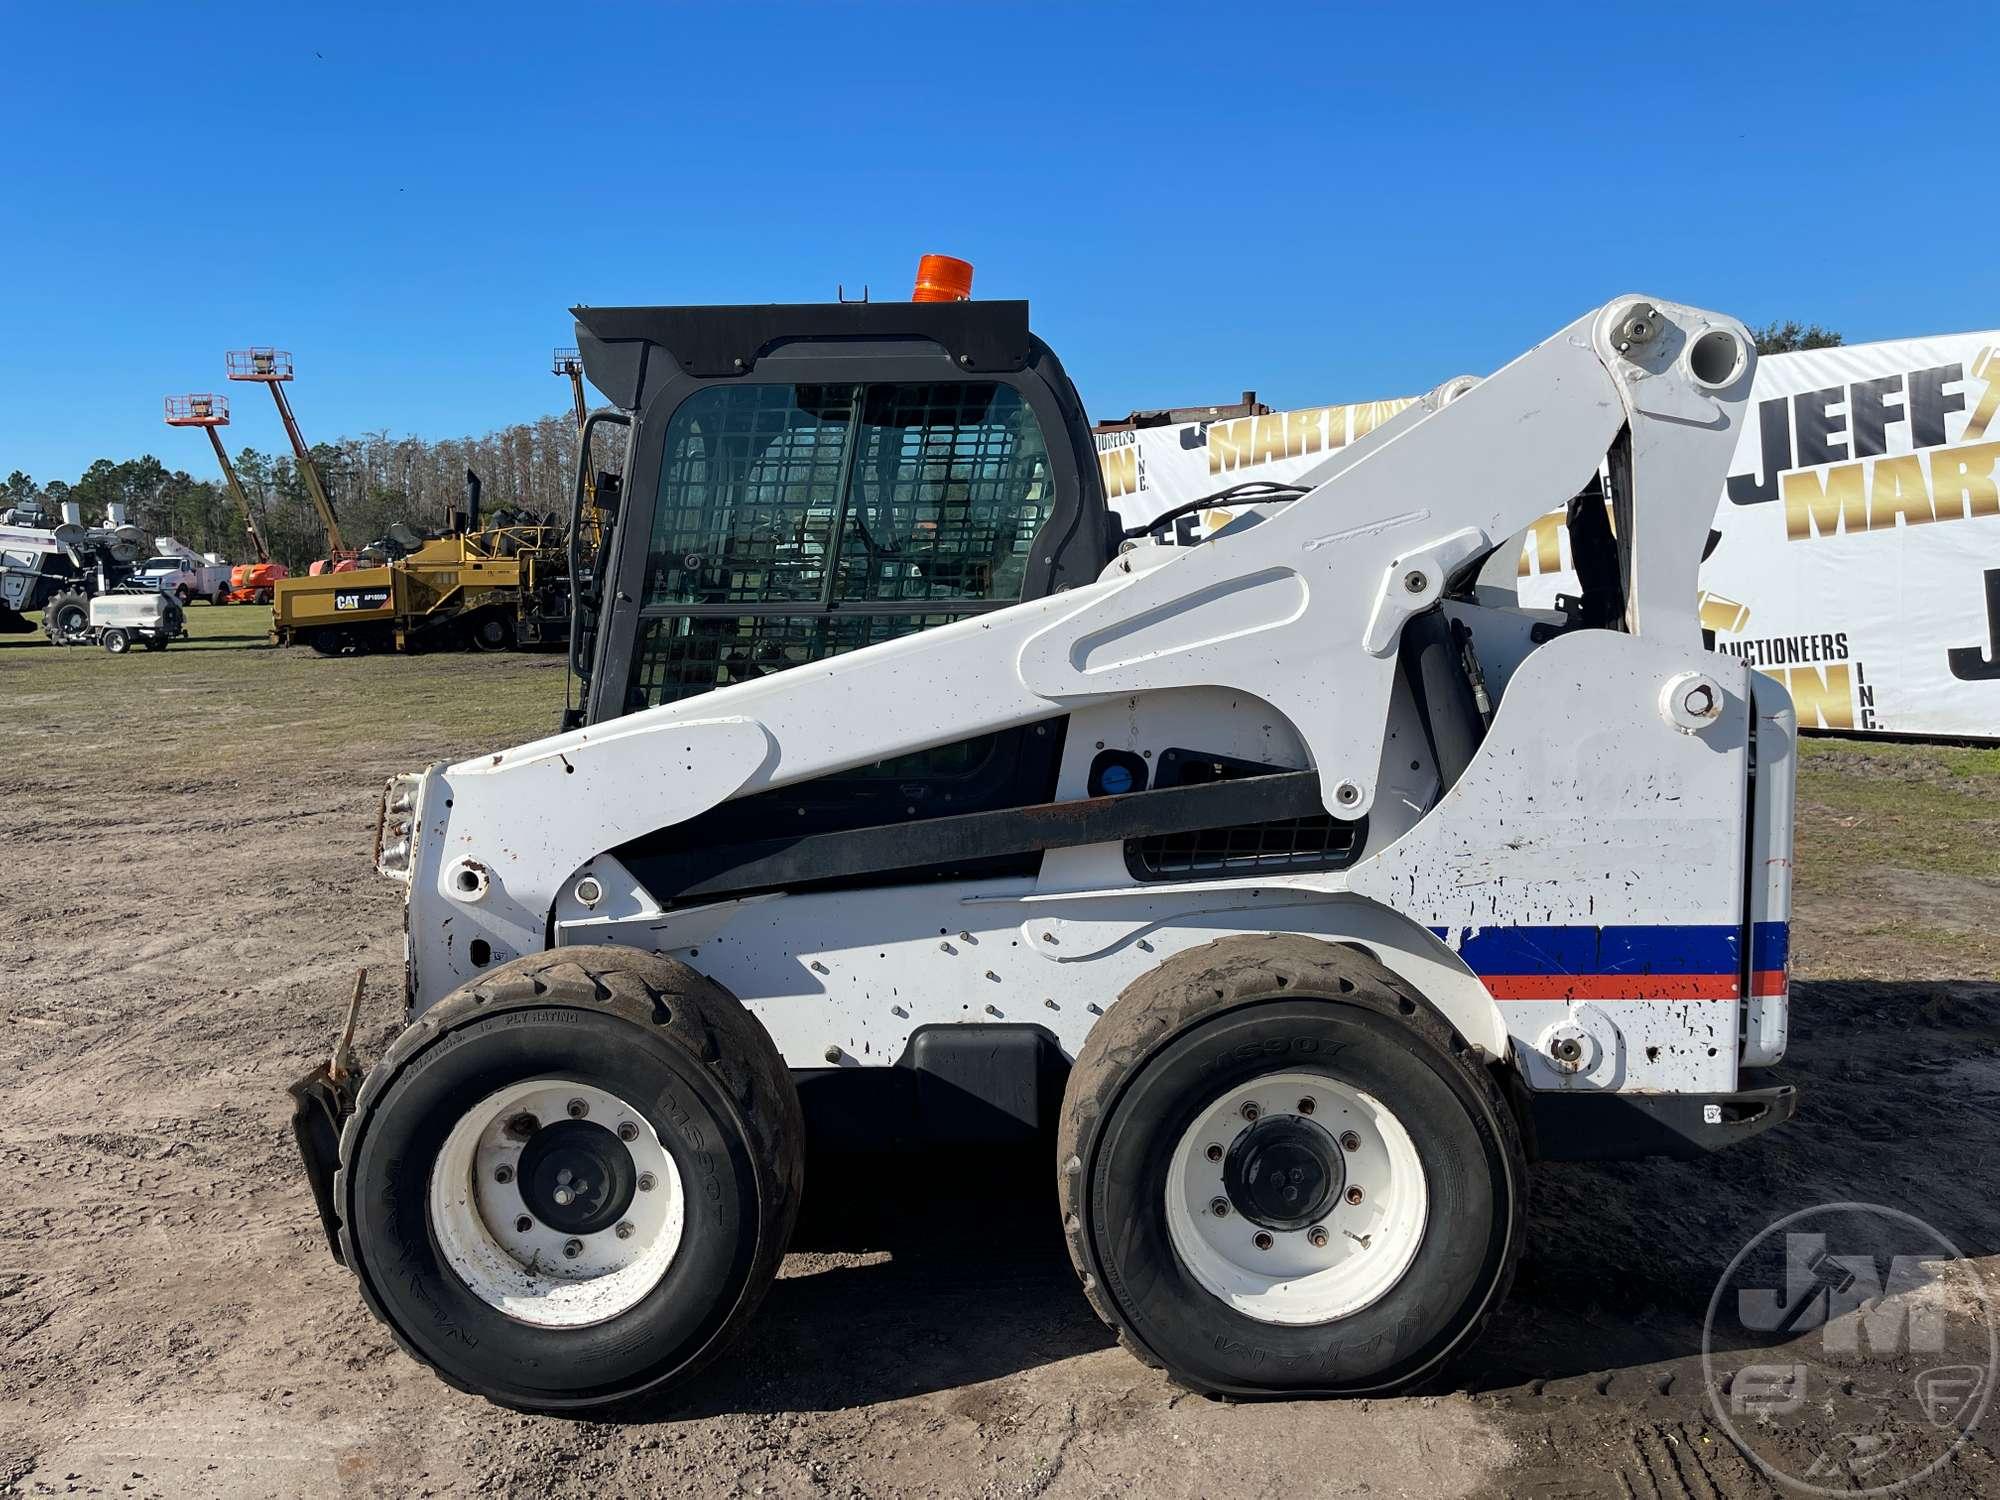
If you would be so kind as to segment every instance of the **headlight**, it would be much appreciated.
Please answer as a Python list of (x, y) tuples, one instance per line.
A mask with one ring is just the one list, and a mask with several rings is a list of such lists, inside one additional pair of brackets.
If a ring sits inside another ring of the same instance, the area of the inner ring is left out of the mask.
[(378, 874), (405, 882), (409, 880), (419, 812), (418, 805), (422, 774), (403, 774), (389, 779), (382, 798), (375, 843), (374, 860)]

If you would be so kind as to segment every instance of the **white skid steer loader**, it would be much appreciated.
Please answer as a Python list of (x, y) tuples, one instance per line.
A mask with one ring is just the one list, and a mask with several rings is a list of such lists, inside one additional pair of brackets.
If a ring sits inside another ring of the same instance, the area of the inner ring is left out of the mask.
[[(1619, 297), (1483, 380), (1456, 379), (1288, 487), (1228, 495), (1233, 519), (1193, 547), (1118, 532), (1073, 388), (1017, 303), (579, 310), (583, 362), (628, 433), (620, 514), (578, 572), (581, 709), (556, 736), (393, 780), (385, 794), (377, 866), (407, 886), (407, 1027), (364, 1078), (344, 1055), (295, 1087), (298, 1136), (334, 1251), (404, 1347), (454, 1385), (524, 1409), (590, 1409), (688, 1380), (743, 1329), (792, 1234), (808, 1137), (951, 1145), (1049, 1133), (1058, 1213), (1089, 1302), (1137, 1355), (1206, 1393), (1374, 1393), (1409, 1386), (1465, 1348), (1503, 1296), (1521, 1247), (1529, 1160), (1709, 1151), (1788, 1119), (1792, 1090), (1743, 1084), (1784, 1049), (1794, 724), (1784, 690), (1703, 642), (1695, 580), (1756, 360), (1739, 322), (1654, 298)], [(1582, 590), (1554, 613), (1522, 609), (1512, 588), (1523, 530), (1564, 503)]]

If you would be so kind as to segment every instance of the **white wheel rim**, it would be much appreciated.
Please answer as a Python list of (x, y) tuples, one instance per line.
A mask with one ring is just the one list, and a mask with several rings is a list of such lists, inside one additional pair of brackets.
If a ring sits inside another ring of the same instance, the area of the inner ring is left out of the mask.
[[(477, 1297), (513, 1319), (536, 1326), (575, 1328), (601, 1323), (628, 1311), (657, 1286), (674, 1260), (685, 1230), (685, 1202), (679, 1168), (643, 1114), (603, 1089), (571, 1080), (540, 1079), (514, 1084), (487, 1096), (457, 1121), (435, 1161), (429, 1183), (429, 1215), (437, 1247), (450, 1267)], [(509, 1127), (521, 1115), (531, 1115), (544, 1126), (575, 1117), (603, 1126), (631, 1157), (638, 1184), (618, 1222), (590, 1234), (567, 1234), (530, 1213), (521, 1188), (519, 1165), (529, 1138)]]
[[(1423, 1240), (1429, 1198), (1423, 1165), (1407, 1131), (1393, 1113), (1371, 1095), (1323, 1074), (1286, 1072), (1263, 1075), (1231, 1089), (1210, 1103), (1181, 1137), (1168, 1170), (1165, 1208), (1171, 1243), (1185, 1268), (1206, 1290), (1242, 1314), (1261, 1322), (1294, 1326), (1316, 1325), (1351, 1316), (1386, 1296), (1408, 1269)], [(1228, 1150), (1253, 1124), (1247, 1105), (1257, 1121), (1277, 1117), (1308, 1118), (1329, 1133), (1339, 1150), (1345, 1177), (1330, 1209), (1314, 1224), (1283, 1230), (1260, 1225), (1229, 1201), (1224, 1174)], [(1224, 1159), (1210, 1160), (1218, 1146)]]

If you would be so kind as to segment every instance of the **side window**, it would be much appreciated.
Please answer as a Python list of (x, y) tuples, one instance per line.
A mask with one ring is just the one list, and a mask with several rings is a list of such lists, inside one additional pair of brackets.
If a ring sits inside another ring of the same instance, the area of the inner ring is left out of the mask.
[(816, 603), (824, 593), (825, 570), (855, 401), (853, 386), (743, 385), (713, 387), (693, 394), (675, 411), (666, 435), (648, 553), (644, 605)]
[(679, 699), (939, 625), (1021, 597), (1031, 548), (1055, 501), (1050, 455), (1034, 410), (1016, 389), (999, 382), (724, 384), (697, 390), (674, 410), (664, 436), (626, 704), (629, 711)]
[(866, 393), (857, 434), (856, 462), (843, 524), (834, 598), (844, 601), (1012, 601), (1020, 596), (1027, 557), (1052, 501), (1047, 445), (1032, 411), (1014, 388), (988, 383), (872, 385)]

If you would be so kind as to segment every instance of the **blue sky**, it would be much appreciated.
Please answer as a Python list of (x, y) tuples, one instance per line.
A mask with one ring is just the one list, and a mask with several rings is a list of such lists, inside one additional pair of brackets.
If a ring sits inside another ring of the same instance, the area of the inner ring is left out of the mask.
[[(1720, 5), (1423, 4), (1350, 7), (928, 5), (109, 5), (0, 2), (9, 61), (0, 96), (0, 469), (71, 479), (91, 458), (153, 452), (200, 475), (213, 466), (199, 437), (160, 426), (161, 395), (220, 386), (225, 348), (270, 341), (296, 352), (295, 401), (308, 438), (378, 429), (457, 437), (558, 408), (547, 350), (570, 339), (570, 304), (826, 300), (839, 282), (900, 298), (926, 249), (973, 259), (981, 296), (1025, 296), (1095, 415), (1258, 392), (1279, 406), (1407, 392), (1500, 363), (1587, 307), (1628, 289), (1714, 306), (1755, 322), (1790, 316), (1840, 327), (1852, 342), (2000, 324), (2000, 168), (1990, 117), (2000, 31), (1964, 8)], [(244, 399), (232, 444), (283, 445), (269, 402)]]

